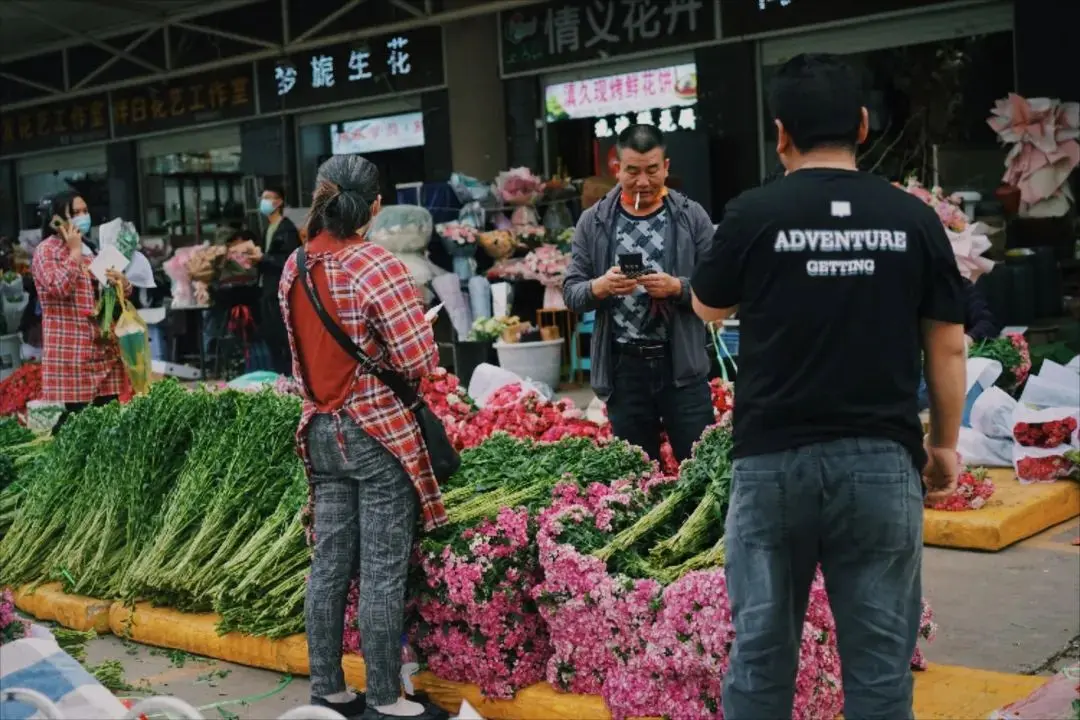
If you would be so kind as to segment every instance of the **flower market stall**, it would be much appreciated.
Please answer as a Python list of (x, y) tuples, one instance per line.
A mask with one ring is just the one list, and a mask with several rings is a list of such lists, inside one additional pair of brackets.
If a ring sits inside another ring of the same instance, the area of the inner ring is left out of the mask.
[[(502, 389), (478, 410), (450, 374), (441, 373), (425, 382), (425, 395), (464, 452), (461, 469), (443, 489), (451, 526), (421, 540), (411, 583), (410, 640), (431, 672), (442, 681), (476, 685), (490, 698), (509, 698), (545, 680), (559, 691), (602, 697), (611, 716), (707, 717), (715, 710), (732, 631), (724, 592), (722, 522), (730, 484), (730, 388), (716, 384), (718, 424), (698, 444), (692, 460), (666, 472), (565, 401), (550, 402), (515, 385)], [(302, 608), (309, 555), (305, 534), (307, 485), (291, 439), (300, 411), (296, 397), (276, 391), (191, 390), (164, 380), (128, 404), (89, 409), (72, 417), (54, 440), (33, 439), (10, 420), (0, 426), (0, 450), (17, 480), (0, 489), (0, 503), (16, 507), (0, 538), (0, 584), (17, 588), (35, 582), (56, 582), (65, 594), (116, 602), (114, 614), (138, 625), (143, 600), (187, 613), (213, 612), (218, 632), (284, 639), (303, 630)], [(842, 701), (834, 632), (820, 580), (811, 599), (804, 632), (797, 717), (833, 718)], [(347, 650), (362, 646), (350, 611)], [(170, 627), (184, 627), (186, 615), (173, 614)], [(151, 623), (132, 633), (146, 643)], [(933, 634), (928, 613), (923, 634)]]

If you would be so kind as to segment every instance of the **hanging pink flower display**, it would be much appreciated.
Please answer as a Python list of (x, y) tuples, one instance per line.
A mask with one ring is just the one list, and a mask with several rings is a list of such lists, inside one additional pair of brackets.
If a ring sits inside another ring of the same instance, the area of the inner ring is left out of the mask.
[(1011, 93), (1007, 98), (997, 101), (987, 122), (998, 135), (1001, 142), (1011, 146), (1005, 160), (1006, 171), (1002, 180), (1021, 189), (1021, 213), (1032, 216), (1053, 217), (1063, 215), (1074, 201), (1066, 180), (1080, 162), (1080, 103), (1047, 98), (1027, 99)]

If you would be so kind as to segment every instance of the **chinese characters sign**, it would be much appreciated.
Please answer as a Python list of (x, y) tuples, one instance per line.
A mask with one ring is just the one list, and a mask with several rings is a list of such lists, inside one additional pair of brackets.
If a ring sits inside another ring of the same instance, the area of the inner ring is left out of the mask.
[(694, 107), (674, 107), (657, 110), (648, 110), (630, 114), (623, 114), (613, 119), (606, 117), (598, 118), (594, 124), (594, 136), (598, 139), (616, 137), (624, 130), (632, 124), (643, 124), (656, 125), (661, 132), (668, 133), (684, 130), (692, 131), (696, 129), (696, 116)]
[(114, 91), (112, 95), (112, 109), (114, 136), (120, 138), (226, 120), (251, 116), (256, 112), (251, 66), (246, 64), (233, 68), (181, 78), (166, 83)]
[(424, 145), (424, 134), (422, 112), (414, 112), (398, 115), (373, 118), (339, 124), (331, 124), (330, 129), (332, 150), (333, 154), (366, 154)]
[(579, 118), (599, 117), (641, 112), (657, 108), (693, 105), (697, 100), (697, 76), (695, 63), (551, 85), (545, 88), (546, 117), (548, 122)]
[(772, 32), (889, 12), (940, 4), (950, 0), (863, 0), (857, 3), (846, 0), (721, 0), (721, 26), (724, 38), (731, 38)]
[(4, 112), (0, 118), (2, 122), (0, 154), (8, 155), (105, 140), (109, 138), (108, 98), (105, 93), (26, 109)]
[(711, 41), (717, 38), (713, 0), (571, 0), (526, 7), (509, 13), (500, 13), (502, 74), (535, 72), (548, 68), (614, 56)]
[(298, 109), (444, 85), (442, 62), (442, 29), (431, 27), (322, 48), (281, 60), (259, 62), (259, 89), (262, 112)]

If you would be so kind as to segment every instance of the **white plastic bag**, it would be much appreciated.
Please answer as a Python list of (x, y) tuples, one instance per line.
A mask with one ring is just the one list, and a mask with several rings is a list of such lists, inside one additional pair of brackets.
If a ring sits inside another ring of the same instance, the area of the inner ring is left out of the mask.
[(467, 391), (469, 395), (480, 409), (484, 407), (491, 395), (501, 388), (511, 384), (522, 383), (523, 379), (516, 374), (503, 368), (487, 363), (482, 363), (475, 368), (471, 377)]
[(1080, 374), (1080, 354), (1072, 358), (1064, 367), (1069, 370), (1075, 373)]
[(970, 428), (989, 438), (1011, 441), (1013, 433), (1013, 416), (1017, 405), (1017, 401), (998, 387), (991, 387), (983, 391), (975, 401), (970, 412)]
[(1028, 378), (1020, 398), (1021, 403), (1041, 408), (1048, 407), (1080, 407), (1080, 384), (1074, 379), (1069, 382), (1064, 382), (1056, 373), (1052, 372), (1045, 376), (1041, 371), (1039, 375)]
[(980, 432), (971, 428), (961, 427), (958, 441), (957, 450), (965, 464), (973, 466), (990, 467), (1010, 467), (1013, 463), (1013, 442), (1009, 439), (991, 438)]

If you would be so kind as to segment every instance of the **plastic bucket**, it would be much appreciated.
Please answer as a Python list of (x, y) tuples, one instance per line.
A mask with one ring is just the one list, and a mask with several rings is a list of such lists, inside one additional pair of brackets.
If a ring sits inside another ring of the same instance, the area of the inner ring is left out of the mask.
[(491, 342), (471, 341), (457, 341), (453, 345), (454, 368), (455, 373), (463, 386), (468, 387), (469, 382), (476, 368), (483, 363), (497, 364), (497, 359)]
[(546, 341), (514, 343), (497, 342), (495, 346), (501, 367), (512, 372), (525, 379), (529, 379), (546, 384), (554, 390), (558, 387), (561, 372), (562, 356), (564, 341), (560, 339)]
[(21, 353), (21, 339), (18, 333), (0, 336), (0, 379), (4, 379), (10, 375), (21, 366), (22, 362)]

